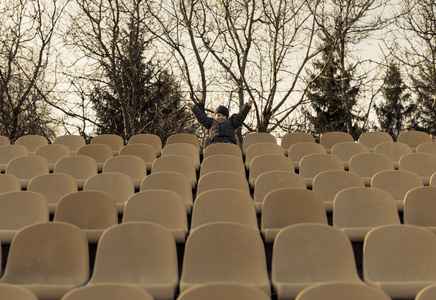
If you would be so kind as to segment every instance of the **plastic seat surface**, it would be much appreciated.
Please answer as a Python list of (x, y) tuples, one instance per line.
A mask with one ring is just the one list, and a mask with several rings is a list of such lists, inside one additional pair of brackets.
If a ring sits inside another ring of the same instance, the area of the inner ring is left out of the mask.
[(82, 155), (92, 157), (96, 162), (97, 163), (98, 171), (101, 172), (104, 164), (108, 159), (113, 157), (113, 152), (111, 147), (107, 145), (103, 144), (88, 144), (83, 146), (78, 149), (76, 155)]
[(312, 188), (314, 179), (318, 174), (324, 172), (324, 171), (335, 170), (341, 171), (344, 170), (344, 167), (341, 160), (337, 157), (330, 154), (310, 154), (303, 157), (300, 162), (299, 169), (299, 173), (301, 177), (305, 180), (308, 188)]
[(195, 146), (189, 143), (175, 143), (173, 144), (168, 144), (162, 149), (161, 156), (172, 155), (178, 155), (185, 156), (191, 159), (197, 171), (199, 170), (200, 164), (200, 156), (199, 149)]
[(362, 153), (354, 155), (350, 160), (349, 165), (349, 171), (353, 172), (359, 175), (363, 180), (366, 186), (370, 186), (372, 178), (377, 172), (388, 170), (395, 170), (394, 165), (391, 159), (385, 155), (380, 153)]
[[(154, 147), (150, 145), (146, 144), (140, 144), (142, 143), (134, 144), (136, 143), (132, 144), (129, 144), (121, 148), (119, 154), (122, 155), (132, 155), (137, 156), (143, 159), (143, 160), (146, 165), (147, 170), (150, 171), (153, 163), (157, 158), (156, 151)], [(160, 155), (160, 150), (159, 153)]]
[(159, 157), (161, 153), (162, 147), (162, 142), (159, 136), (158, 136), (154, 134), (137, 134), (135, 135), (134, 135), (129, 139), (128, 144), (134, 144), (138, 143), (143, 144), (147, 144), (153, 146), (155, 150), (157, 158), (158, 157)]
[(392, 161), (394, 165), (395, 169), (398, 169), (398, 162), (401, 157), (406, 154), (413, 153), (412, 148), (408, 145), (404, 143), (398, 142), (387, 142), (385, 143), (381, 143), (377, 145), (374, 149), (374, 153), (379, 153), (384, 154), (389, 157)]
[(280, 144), (284, 151), (284, 155), (288, 155), (288, 151), (291, 146), (296, 143), (303, 142), (310, 142), (315, 143), (315, 138), (310, 134), (306, 132), (288, 132), (282, 137), (281, 142)]
[(114, 156), (118, 155), (120, 150), (124, 145), (124, 141), (122, 137), (118, 135), (114, 134), (102, 134), (94, 136), (91, 140), (89, 144), (104, 144), (110, 146), (112, 150)]
[(48, 141), (46, 137), (39, 135), (26, 135), (19, 137), (15, 142), (16, 145), (21, 145), (25, 146), (28, 150), (29, 154), (33, 154), (38, 147), (49, 144), (48, 143)]
[(244, 157), (249, 146), (253, 144), (261, 142), (266, 142), (270, 143), (277, 144), (277, 141), (275, 137), (271, 133), (265, 132), (255, 132), (247, 134), (243, 137), (242, 150), (243, 155)]
[(363, 144), (352, 142), (341, 142), (334, 145), (331, 150), (331, 155), (337, 156), (342, 161), (345, 170), (348, 170), (349, 166), (349, 161), (354, 154), (365, 153), (369, 153), (369, 151), (367, 147)]
[(321, 299), (326, 300), (347, 300), (351, 299), (356, 300), (391, 300), (391, 298), (385, 293), (379, 289), (360, 283), (349, 283), (339, 282), (337, 283), (326, 283), (316, 284), (312, 286), (306, 288), (298, 294), (295, 300), (317, 300)]
[(62, 135), (64, 136), (59, 136), (54, 139), (53, 144), (61, 144), (65, 145), (70, 149), (70, 153), (71, 155), (75, 155), (78, 149), (82, 146), (86, 145), (86, 141), (82, 136), (76, 135)]
[(107, 160), (103, 166), (103, 173), (111, 172), (122, 173), (130, 177), (133, 183), (136, 190), (139, 190), (141, 182), (147, 175), (147, 168), (145, 162), (140, 157), (133, 155), (123, 155), (119, 155), (111, 158)]
[(373, 132), (365, 132), (361, 134), (360, 134), (358, 142), (362, 144), (366, 145), (370, 152), (374, 152), (374, 149), (377, 144), (385, 142), (393, 142), (393, 140), (392, 136), (385, 132), (371, 131)]
[(227, 188), (236, 189), (244, 192), (250, 195), (250, 188), (245, 176), (238, 173), (227, 171), (217, 171), (206, 174), (199, 179), (196, 192), (197, 197), (202, 193), (209, 190)]
[(0, 194), (7, 192), (16, 191), (21, 191), (21, 184), (19, 180), (16, 176), (9, 174), (0, 174)]
[(54, 171), (54, 166), (58, 160), (64, 157), (72, 156), (71, 155), (70, 149), (65, 145), (59, 144), (47, 144), (49, 145), (44, 145), (39, 147), (35, 150), (34, 155), (41, 156), (47, 159), (49, 166), (50, 173)]
[(193, 161), (189, 158), (185, 156), (181, 155), (163, 155), (154, 161), (151, 169), (151, 173), (162, 172), (167, 172), (165, 171), (181, 173), (186, 176), (189, 180), (193, 189), (195, 189), (197, 182), (197, 173), (195, 165)]
[(21, 156), (13, 158), (8, 164), (4, 173), (16, 176), (20, 181), (22, 189), (26, 189), (30, 180), (39, 175), (45, 174), (49, 174), (49, 165), (47, 159), (40, 156), (29, 155), (25, 156)]
[(238, 158), (242, 161), (243, 159), (242, 152), (241, 148), (237, 145), (229, 143), (214, 143), (216, 144), (211, 144), (206, 147), (203, 151), (203, 160), (210, 156), (217, 155), (232, 155)]
[(154, 300), (152, 296), (148, 292), (141, 288), (129, 284), (117, 283), (101, 283), (77, 288), (67, 293), (61, 300), (117, 300), (121, 299), (138, 300)]
[(254, 158), (251, 163), (250, 166), (249, 174), (248, 178), (250, 186), (254, 189), (256, 180), (261, 174), (271, 171), (286, 171), (295, 172), (293, 164), (291, 160), (287, 157), (283, 155), (271, 154), (263, 154), (265, 155), (260, 155)]
[(400, 158), (399, 163), (399, 170), (406, 170), (416, 174), (420, 177), (424, 185), (429, 185), (431, 176), (436, 172), (436, 155), (420, 152), (422, 153), (412, 153), (404, 155)]
[(30, 300), (38, 300), (37, 296), (30, 290), (22, 286), (17, 285), (13, 284), (0, 284), (0, 292), (2, 299), (9, 299)]
[(284, 155), (283, 150), (280, 145), (273, 143), (264, 142), (260, 142), (251, 145), (247, 148), (245, 156), (245, 165), (247, 170), (251, 169), (250, 168), (251, 163), (252, 159), (260, 155), (269, 154), (271, 154)]
[(21, 145), (18, 145), (12, 144), (10, 145), (4, 145), (0, 146), (0, 170), (3, 174), (5, 172), (7, 165), (13, 158), (21, 156), (25, 156), (28, 155), (28, 150), (25, 146)]
[(346, 132), (333, 131), (331, 132), (327, 132), (321, 135), (319, 143), (325, 147), (327, 152), (327, 153), (331, 153), (331, 150), (335, 144), (342, 142), (354, 142), (354, 139), (350, 134)]
[(75, 156), (66, 157), (59, 160), (55, 165), (53, 173), (62, 173), (70, 175), (75, 179), (79, 190), (83, 189), (83, 185), (88, 178), (94, 175), (98, 174), (98, 168), (95, 159), (89, 156), (83, 155), (73, 155)]
[(243, 161), (239, 158), (233, 155), (227, 154), (215, 155), (209, 156), (203, 159), (200, 169), (199, 178), (206, 174), (217, 171), (229, 171), (241, 174), (244, 177), (246, 173)]
[(398, 135), (397, 141), (400, 142), (407, 144), (411, 147), (413, 151), (416, 151), (416, 148), (421, 144), (429, 142), (432, 142), (431, 137), (426, 132), (418, 131), (405, 131), (407, 132), (403, 132)]
[(436, 234), (436, 220), (435, 216), (436, 212), (436, 187), (432, 186), (424, 186), (412, 189), (405, 195), (404, 202), (403, 220), (404, 224), (413, 225), (426, 228)]
[(199, 153), (201, 148), (199, 140), (197, 136), (193, 134), (185, 133), (176, 133), (178, 134), (173, 134), (168, 137), (166, 141), (166, 145), (168, 145), (176, 143), (187, 143), (192, 145), (194, 146), (198, 149)]
[(327, 153), (326, 150), (324, 146), (314, 142), (300, 142), (293, 144), (288, 150), (288, 157), (290, 158), (294, 165), (295, 170), (299, 170), (299, 165), (302, 158), (307, 155), (312, 154), (318, 153), (323, 154)]
[(205, 299), (212, 300), (220, 300), (224, 299), (229, 300), (270, 300), (269, 296), (260, 290), (247, 285), (234, 283), (226, 283), (223, 282), (219, 283), (212, 283), (200, 285), (192, 288), (180, 294), (177, 300), (201, 300)]

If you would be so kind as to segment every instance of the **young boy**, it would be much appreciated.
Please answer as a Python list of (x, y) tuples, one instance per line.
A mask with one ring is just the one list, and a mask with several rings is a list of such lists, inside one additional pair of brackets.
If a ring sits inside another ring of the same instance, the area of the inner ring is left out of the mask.
[(197, 107), (197, 106), (190, 102), (186, 104), (193, 112), (199, 123), (209, 130), (210, 143), (230, 143), (237, 144), (235, 134), (235, 130), (242, 125), (252, 105), (253, 101), (251, 98), (243, 107), (238, 114), (234, 114), (229, 119), (229, 113), (228, 109), (224, 106), (218, 106), (215, 112), (214, 118), (206, 117), (208, 116)]

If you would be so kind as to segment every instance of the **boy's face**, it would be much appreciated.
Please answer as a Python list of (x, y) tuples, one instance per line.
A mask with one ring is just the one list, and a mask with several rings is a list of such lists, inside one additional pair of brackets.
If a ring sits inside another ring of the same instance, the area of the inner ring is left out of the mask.
[(227, 119), (226, 116), (220, 113), (216, 113), (214, 119), (219, 122), (223, 122)]

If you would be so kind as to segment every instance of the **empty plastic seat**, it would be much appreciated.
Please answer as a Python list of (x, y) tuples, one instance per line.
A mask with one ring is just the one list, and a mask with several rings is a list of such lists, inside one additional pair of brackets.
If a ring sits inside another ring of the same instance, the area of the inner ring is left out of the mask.
[(145, 190), (134, 194), (126, 201), (122, 222), (143, 221), (155, 223), (162, 225), (170, 231), (174, 237), (177, 243), (184, 243), (188, 232), (188, 224), (186, 210), (184, 202), (181, 196), (175, 192), (167, 190), (159, 190)]
[(17, 285), (13, 284), (0, 284), (0, 293), (2, 298), (5, 299), (34, 300), (38, 300), (37, 296), (30, 290), (29, 289), (22, 286)]
[(327, 153), (331, 153), (331, 150), (335, 144), (342, 142), (354, 142), (354, 139), (349, 133), (345, 132), (334, 131), (332, 132), (327, 132), (321, 135), (319, 143), (325, 147), (327, 152)]
[(296, 143), (303, 142), (308, 142), (315, 143), (315, 138), (310, 134), (306, 132), (289, 132), (284, 134), (285, 135), (281, 138), (281, 142), (280, 144), (284, 151), (284, 155), (288, 155), (288, 151), (291, 146)]
[(241, 148), (237, 145), (229, 143), (214, 143), (216, 144), (211, 144), (206, 147), (203, 151), (203, 159), (205, 159), (210, 156), (217, 155), (232, 155), (240, 159), (241, 160), (243, 159), (242, 152)]
[(193, 161), (189, 158), (185, 156), (179, 155), (163, 155), (155, 160), (152, 166), (151, 173), (164, 172), (168, 171), (171, 172), (177, 172), (182, 174), (186, 176), (189, 180), (193, 189), (195, 189), (197, 182), (197, 175), (196, 168)]
[(300, 142), (293, 144), (288, 150), (288, 156), (294, 164), (294, 168), (297, 172), (299, 169), (299, 165), (302, 158), (307, 155), (312, 154), (326, 154), (326, 150), (324, 146), (317, 143), (311, 142)]
[(124, 145), (124, 141), (122, 137), (118, 135), (114, 134), (101, 134), (96, 136), (95, 136), (91, 139), (90, 144), (104, 144), (110, 146), (112, 150), (114, 156), (118, 155), (120, 150)]
[(10, 139), (6, 136), (1, 136), (0, 134), (0, 146), (3, 145), (9, 145), (10, 143)]
[(426, 228), (436, 234), (436, 191), (436, 187), (432, 186), (425, 186), (412, 189), (407, 193), (404, 199), (404, 209), (403, 216), (404, 224), (413, 225)]
[(146, 222), (128, 222), (112, 226), (106, 230), (100, 239), (97, 249), (93, 274), (87, 285), (91, 286), (95, 284), (108, 283), (121, 283), (128, 284), (143, 288), (151, 294), (155, 300), (173, 300), (177, 286), (178, 280), (178, 268), (176, 244), (172, 235), (169, 230), (162, 226), (157, 224)]
[(415, 299), (416, 300), (432, 300), (436, 298), (436, 284), (432, 284), (432, 285), (426, 287), (421, 290), (417, 295)]
[(363, 187), (353, 187), (342, 190), (338, 193), (334, 201), (333, 212), (333, 226), (341, 230), (354, 242), (362, 242), (369, 231), (376, 227), (391, 224), (400, 224), (400, 221), (396, 205), (392, 196), (385, 191), (377, 188)]
[(428, 230), (416, 226), (408, 225), (387, 225), (375, 228), (368, 233), (364, 242), (363, 255), (363, 273), (364, 281), (370, 285), (379, 288), (384, 291), (393, 299), (414, 299), (420, 290), (432, 284), (436, 281), (436, 236)]
[(32, 178), (36, 177), (36, 176), (49, 173), (49, 165), (47, 159), (40, 156), (28, 155), (26, 156), (20, 156), (12, 159), (7, 165), (5, 173), (16, 176), (19, 179), (22, 189), (26, 189), (28, 184)]
[(208, 173), (218, 171), (229, 171), (241, 174), (244, 177), (246, 173), (243, 161), (239, 158), (235, 156), (227, 154), (222, 154), (220, 155), (213, 155), (203, 159), (200, 169), (199, 178)]
[(231, 222), (215, 222), (202, 225), (191, 231), (187, 239), (185, 246), (182, 274), (179, 285), (180, 291), (182, 293), (189, 289), (206, 283), (223, 282), (238, 283), (251, 286), (259, 289), (270, 296), (270, 282), (268, 276), (264, 247), (263, 242), (258, 232), (250, 228), (243, 225)]
[(178, 155), (185, 156), (191, 159), (192, 160), (197, 171), (199, 170), (200, 164), (200, 158), (199, 151), (197, 147), (191, 144), (187, 143), (175, 143), (173, 144), (168, 144), (162, 149), (161, 156), (172, 155)]
[(399, 211), (403, 211), (403, 204), (404, 198), (408, 191), (414, 188), (423, 186), (422, 180), (419, 177), (419, 176), (409, 171), (401, 170), (388, 170), (376, 173), (373, 177), (371, 183), (371, 187), (379, 188), (388, 192), (393, 198)]
[(347, 300), (351, 299), (356, 300), (392, 300), (386, 293), (381, 290), (377, 288), (366, 285), (361, 283), (329, 282), (330, 283), (322, 283), (313, 285), (306, 288), (299, 293), (295, 299), (296, 300)]
[(118, 223), (118, 216), (116, 204), (113, 198), (107, 193), (99, 191), (77, 191), (66, 195), (61, 198), (56, 208), (54, 215), (54, 221), (66, 222), (78, 226), (85, 234), (89, 243), (97, 243), (100, 237), (106, 229)]
[(345, 170), (348, 170), (349, 166), (349, 161), (354, 154), (365, 153), (369, 153), (369, 151), (367, 147), (363, 144), (352, 142), (341, 142), (334, 145), (331, 150), (331, 154), (340, 158), (343, 164)]
[(191, 185), (188, 178), (184, 175), (176, 172), (158, 172), (160, 173), (149, 174), (142, 182), (140, 188), (141, 191), (159, 189), (172, 191), (178, 193), (182, 197), (187, 213), (190, 214), (191, 212), (193, 202), (193, 198)]
[(131, 179), (128, 175), (120, 173), (108, 172), (94, 175), (88, 178), (85, 183), (83, 189), (84, 191), (91, 190), (95, 190), (105, 192), (112, 196), (113, 200), (115, 200), (118, 212), (120, 214), (123, 212), (125, 203), (129, 197), (135, 193), (135, 189), (133, 183)]
[(381, 143), (377, 145), (374, 149), (374, 153), (379, 153), (384, 154), (389, 157), (392, 161), (394, 165), (395, 168), (398, 169), (398, 162), (401, 157), (406, 154), (413, 153), (412, 148), (408, 145), (404, 143), (398, 142), (388, 142), (384, 143)]
[(431, 138), (428, 133), (420, 131), (407, 131), (399, 134), (397, 141), (400, 142), (407, 144), (411, 147), (414, 152), (415, 152), (417, 147), (421, 144), (429, 142), (432, 142)]
[(18, 285), (29, 289), (40, 299), (60, 299), (64, 294), (73, 289), (86, 283), (89, 278), (89, 262), (88, 243), (84, 234), (79, 228), (73, 225), (61, 222), (45, 222), (27, 226), (19, 231), (14, 238), (9, 249), (8, 260), (3, 277), (0, 279), (0, 283), (5, 283)]
[(287, 299), (294, 299), (303, 289), (316, 283), (331, 282), (341, 282), (362, 283), (357, 272), (352, 245), (347, 236), (341, 231), (328, 225), (318, 224), (310, 224), (306, 223), (293, 225), (281, 230), (275, 239), (272, 257), (272, 262), (271, 277), (272, 285), (277, 294), (278, 300)]
[(0, 170), (3, 174), (5, 172), (7, 165), (13, 158), (21, 156), (25, 156), (28, 155), (28, 150), (25, 146), (12, 144), (13, 145), (4, 145), (0, 146)]
[(71, 155), (76, 155), (77, 150), (82, 146), (86, 145), (86, 141), (82, 136), (74, 135), (62, 135), (64, 136), (59, 136), (54, 139), (53, 144), (62, 144), (67, 146), (70, 150)]
[(207, 223), (218, 222), (233, 222), (242, 224), (257, 231), (259, 230), (257, 220), (257, 216), (254, 207), (252, 199), (249, 194), (246, 193), (239, 190), (229, 189), (216, 189), (204, 192), (197, 197), (193, 205), (191, 223), (191, 230)]
[(286, 171), (295, 172), (293, 164), (291, 160), (287, 157), (283, 155), (271, 154), (263, 154), (265, 155), (260, 155), (254, 158), (251, 163), (250, 168), (248, 179), (251, 187), (254, 188), (256, 180), (261, 174), (271, 171)]
[(261, 213), (263, 201), (266, 195), (270, 192), (277, 189), (284, 188), (292, 187), (297, 188), (306, 189), (306, 184), (304, 180), (297, 174), (292, 172), (286, 171), (271, 171), (262, 174), (256, 179), (253, 197), (254, 202), (257, 213)]
[(206, 299), (211, 300), (220, 300), (224, 299), (229, 300), (270, 300), (270, 297), (259, 289), (246, 285), (242, 284), (232, 283), (226, 283), (222, 282), (220, 283), (215, 283), (203, 284), (192, 288), (180, 294), (177, 300), (202, 300)]
[(431, 154), (427, 153), (412, 153), (404, 155), (400, 158), (399, 165), (399, 170), (406, 170), (416, 174), (420, 177), (424, 185), (429, 185), (431, 176), (436, 172), (436, 155)]
[(277, 144), (277, 141), (275, 137), (271, 133), (265, 132), (252, 132), (254, 133), (249, 133), (243, 138), (242, 149), (243, 156), (245, 156), (247, 151), (248, 147), (255, 143), (266, 142), (270, 143)]
[(345, 170), (341, 160), (337, 157), (329, 154), (311, 154), (303, 157), (300, 162), (299, 171), (300, 176), (305, 180), (308, 188), (312, 188), (314, 179), (318, 174), (325, 171), (334, 170), (341, 170), (339, 171)]
[(183, 133), (176, 133), (178, 134), (173, 134), (168, 137), (166, 141), (166, 145), (168, 145), (176, 143), (187, 143), (195, 146), (198, 150), (200, 153), (201, 146), (200, 148), (200, 143), (198, 138), (195, 134)]
[(226, 188), (235, 189), (242, 191), (250, 195), (250, 190), (249, 185), (245, 177), (238, 173), (226, 171), (216, 171), (206, 174), (199, 179), (196, 192), (197, 197), (202, 193), (209, 190)]
[(67, 293), (61, 300), (117, 300), (121, 299), (138, 300), (154, 300), (152, 296), (148, 292), (143, 289), (139, 287), (127, 284), (119, 283), (102, 283), (100, 284), (95, 284), (77, 288)]
[(79, 190), (82, 189), (85, 182), (88, 178), (98, 173), (98, 168), (95, 159), (89, 156), (81, 155), (76, 155), (74, 156), (66, 157), (59, 160), (55, 165), (53, 173), (62, 173), (70, 175), (75, 179)]
[(27, 148), (30, 155), (33, 155), (37, 148), (41, 147), (39, 146), (47, 145), (48, 141), (46, 137), (38, 135), (26, 135), (19, 137), (15, 142), (16, 145), (22, 145), (26, 147)]
[(284, 228), (291, 225), (302, 223), (316, 223), (328, 225), (326, 211), (320, 197), (314, 192), (306, 189), (292, 188), (282, 188), (269, 192), (264, 199), (261, 218), (261, 231), (264, 237), (266, 243), (273, 243), (278, 233)]
[(104, 163), (110, 158), (114, 157), (113, 156), (112, 148), (110, 146), (103, 144), (88, 144), (83, 146), (78, 149), (76, 155), (82, 155), (91, 157), (96, 161), (98, 170), (100, 172), (102, 171)]
[(53, 173), (54, 167), (54, 166), (58, 160), (64, 157), (72, 156), (71, 155), (70, 150), (67, 146), (60, 144), (47, 144), (49, 145), (45, 145), (41, 146), (35, 150), (34, 155), (39, 156), (41, 156), (47, 159), (49, 166), (49, 171)]
[[(156, 159), (157, 157), (155, 148), (153, 148), (153, 146), (146, 144), (129, 144), (121, 148), (119, 154), (122, 155), (132, 155), (137, 156), (143, 159), (143, 160), (146, 165), (147, 170), (150, 171), (153, 163)], [(160, 155), (160, 150), (159, 153)]]
[(18, 231), (26, 226), (31, 224), (49, 221), (49, 213), (47, 205), (47, 201), (45, 197), (39, 193), (27, 191), (14, 191), (0, 194), (0, 242), (9, 244)]
[(31, 191), (39, 193), (46, 197), (48, 205), (49, 212), (53, 214), (60, 199), (65, 195), (73, 192), (77, 192), (78, 188), (76, 180), (71, 175), (60, 173), (51, 173), (49, 174), (45, 174), (34, 177), (28, 184), (27, 191)]
[(427, 143), (423, 143), (417, 146), (416, 151), (418, 153), (422, 152), (426, 153), (430, 153), (431, 154), (436, 155), (436, 143), (432, 142), (425, 142)]
[(157, 157), (159, 157), (161, 153), (162, 147), (162, 142), (160, 138), (160, 137), (154, 134), (147, 134), (143, 133), (145, 134), (138, 134), (134, 135), (129, 139), (128, 144), (138, 144), (136, 143), (150, 145), (154, 147), (156, 154)]
[(122, 173), (128, 175), (131, 179), (133, 183), (136, 190), (139, 190), (141, 182), (147, 175), (147, 169), (146, 164), (143, 159), (137, 156), (133, 155), (118, 155), (107, 160), (103, 166), (102, 173), (113, 172)]
[(283, 150), (280, 145), (273, 143), (264, 142), (260, 142), (251, 145), (247, 148), (245, 156), (245, 166), (247, 170), (249, 170), (252, 159), (260, 155), (269, 154), (271, 154), (284, 155)]
[(16, 176), (8, 174), (0, 174), (0, 194), (7, 192), (16, 191), (21, 191), (21, 184), (19, 180)]
[(391, 159), (385, 155), (380, 153), (361, 153), (353, 156), (350, 160), (349, 167), (349, 171), (353, 172), (359, 175), (363, 180), (366, 186), (370, 186), (372, 178), (375, 174), (381, 171), (390, 170), (395, 170), (393, 163)]
[(376, 145), (381, 143), (388, 142), (393, 142), (393, 140), (392, 136), (385, 132), (380, 132), (375, 131), (371, 132), (365, 132), (360, 135), (359, 138), (358, 142), (362, 144), (366, 145), (370, 152), (374, 152), (374, 149)]

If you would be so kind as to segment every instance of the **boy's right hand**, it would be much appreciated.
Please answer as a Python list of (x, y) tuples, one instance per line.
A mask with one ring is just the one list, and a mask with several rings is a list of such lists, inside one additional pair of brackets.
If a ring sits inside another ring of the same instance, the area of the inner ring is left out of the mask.
[(192, 102), (188, 102), (186, 105), (191, 109), (195, 106), (194, 105)]

